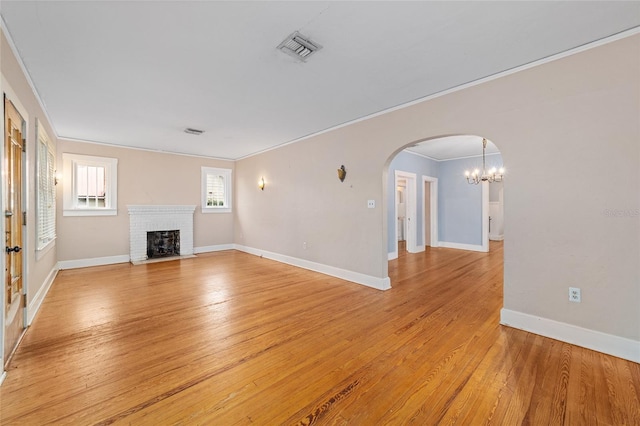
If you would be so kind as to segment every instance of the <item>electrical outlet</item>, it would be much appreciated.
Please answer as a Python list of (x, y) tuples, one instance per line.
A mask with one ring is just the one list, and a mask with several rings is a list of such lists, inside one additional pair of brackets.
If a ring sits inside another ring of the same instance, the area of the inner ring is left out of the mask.
[(305, 242), (307, 241), (303, 242), (303, 249), (305, 249), (306, 251), (307, 247), (307, 242)]
[(569, 287), (569, 301), (571, 302), (580, 303), (581, 301), (581, 289), (579, 288)]
[(367, 207), (371, 209), (374, 208), (375, 208), (375, 200), (368, 200), (367, 205)]

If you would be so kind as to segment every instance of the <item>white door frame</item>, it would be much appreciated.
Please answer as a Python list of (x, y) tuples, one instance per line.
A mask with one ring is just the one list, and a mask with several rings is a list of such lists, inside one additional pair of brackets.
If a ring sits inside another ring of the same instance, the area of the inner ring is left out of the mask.
[(490, 183), (486, 181), (481, 182), (482, 191), (482, 208), (481, 206), (482, 214), (482, 243), (481, 252), (489, 252), (489, 187)]
[(416, 181), (416, 174), (399, 170), (395, 170), (394, 186), (395, 200), (395, 205), (394, 209), (395, 215), (395, 252), (398, 253), (398, 213), (397, 206), (398, 202), (397, 195), (398, 180), (403, 178), (407, 182), (405, 195), (406, 213), (406, 250), (411, 253), (416, 253), (425, 249), (423, 245), (421, 250), (417, 245), (417, 229), (416, 218), (417, 214), (416, 205), (417, 200)]
[[(430, 214), (430, 247), (438, 247), (438, 202), (437, 204), (438, 196), (438, 178), (423, 175), (422, 178), (423, 189), (428, 181), (430, 184), (430, 198), (429, 202)], [(427, 224), (425, 222), (426, 213), (423, 209), (422, 215), (423, 231), (423, 241), (426, 247), (426, 228)], [(422, 195), (422, 206), (426, 206), (426, 199), (424, 189)]]

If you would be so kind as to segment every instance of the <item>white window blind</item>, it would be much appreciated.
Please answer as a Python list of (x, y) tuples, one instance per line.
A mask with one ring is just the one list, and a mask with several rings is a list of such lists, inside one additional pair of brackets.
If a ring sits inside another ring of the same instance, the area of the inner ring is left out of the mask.
[(232, 169), (225, 169), (206, 167), (202, 167), (202, 213), (220, 213), (231, 212), (231, 189), (232, 188), (231, 175)]
[(206, 190), (207, 196), (206, 203), (207, 207), (225, 207), (225, 187), (224, 176), (213, 174), (207, 174), (207, 185)]
[(37, 160), (37, 174), (38, 190), (36, 198), (37, 206), (37, 249), (41, 250), (56, 238), (56, 214), (55, 171), (55, 153), (48, 137), (42, 126), (37, 122), (38, 143)]

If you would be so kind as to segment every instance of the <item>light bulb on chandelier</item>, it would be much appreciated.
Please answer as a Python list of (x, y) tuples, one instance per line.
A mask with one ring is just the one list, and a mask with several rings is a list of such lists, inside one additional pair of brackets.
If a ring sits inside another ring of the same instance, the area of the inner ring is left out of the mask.
[(501, 166), (498, 170), (495, 166), (487, 172), (485, 162), (485, 154), (487, 141), (484, 137), (482, 141), (483, 146), (482, 157), (482, 172), (478, 169), (473, 170), (473, 172), (465, 171), (465, 176), (469, 184), (478, 184), (485, 181), (490, 183), (497, 182), (501, 182), (504, 177), (505, 169)]

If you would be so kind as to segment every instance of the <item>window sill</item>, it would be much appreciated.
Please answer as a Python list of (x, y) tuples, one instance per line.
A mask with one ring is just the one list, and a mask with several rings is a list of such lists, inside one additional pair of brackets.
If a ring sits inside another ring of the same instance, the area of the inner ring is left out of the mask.
[(74, 209), (72, 210), (63, 210), (63, 216), (117, 216), (117, 209)]
[(201, 211), (206, 214), (211, 213), (231, 213), (233, 209), (229, 208), (202, 208)]
[(48, 242), (43, 246), (41, 248), (37, 248), (35, 254), (36, 261), (38, 261), (44, 257), (55, 245), (56, 238), (54, 238)]

